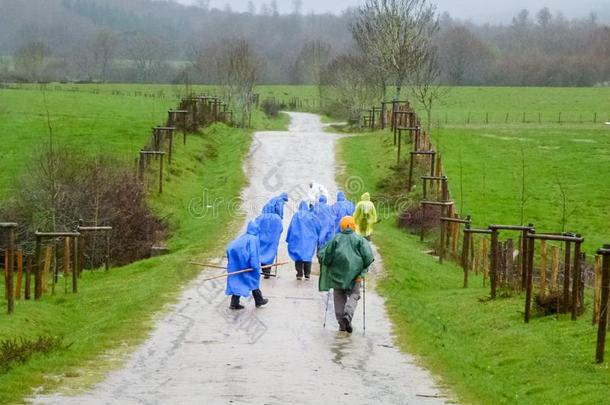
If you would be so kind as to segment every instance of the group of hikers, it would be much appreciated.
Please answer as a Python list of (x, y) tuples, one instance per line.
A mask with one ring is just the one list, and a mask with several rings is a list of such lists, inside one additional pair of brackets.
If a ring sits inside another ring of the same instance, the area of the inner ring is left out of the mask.
[[(359, 203), (355, 205), (345, 197), (345, 193), (338, 191), (334, 205), (328, 204), (328, 190), (322, 185), (313, 181), (309, 184), (308, 195), (305, 201), (301, 201), (290, 222), (286, 238), (289, 256), (294, 261), (297, 281), (310, 279), (313, 259), (316, 255), (320, 264), (319, 291), (333, 291), (335, 314), (341, 331), (352, 332), (351, 322), (360, 296), (360, 290), (364, 275), (374, 260), (372, 250), (369, 243), (374, 224), (378, 222), (376, 210), (368, 192), (363, 194)], [(275, 265), (279, 244), (283, 230), (284, 206), (289, 200), (288, 193), (283, 193), (265, 203), (260, 215), (248, 224), (246, 233), (231, 242), (227, 249), (228, 267), (226, 294), (231, 296), (230, 307), (233, 311), (243, 309), (239, 298), (253, 296), (256, 308), (268, 304), (268, 299), (264, 298), (260, 288), (261, 275), (267, 279), (272, 277), (271, 270)]]

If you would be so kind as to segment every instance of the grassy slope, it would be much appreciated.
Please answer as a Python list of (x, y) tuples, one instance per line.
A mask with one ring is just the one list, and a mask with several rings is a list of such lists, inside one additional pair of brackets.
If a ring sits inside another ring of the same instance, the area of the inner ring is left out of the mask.
[[(46, 94), (47, 104), (56, 141), (79, 149), (86, 153), (110, 153), (126, 162), (131, 162), (139, 150), (150, 137), (150, 130), (153, 126), (165, 123), (168, 110), (176, 105), (183, 89), (177, 86), (151, 85), (110, 85), (48, 85)], [(49, 139), (43, 94), (38, 86), (26, 85), (23, 90), (0, 90), (0, 130), (4, 146), (0, 154), (0, 199), (10, 193), (14, 177), (23, 173), (30, 159), (37, 155), (38, 151)], [(285, 114), (271, 121), (258, 111), (254, 111), (253, 124), (258, 129), (276, 130), (288, 127), (288, 118)], [(262, 87), (261, 94), (286, 94), (283, 87)], [(134, 96), (137, 90), (141, 93), (163, 91), (167, 97), (161, 98)], [(211, 87), (197, 86), (196, 91), (213, 91)], [(113, 90), (121, 91), (125, 95), (112, 95)], [(99, 94), (90, 93), (92, 89), (99, 90)], [(79, 92), (65, 91), (74, 87)], [(55, 87), (65, 90), (56, 91)]]
[[(220, 125), (205, 131), (203, 136), (191, 136), (187, 147), (179, 148), (166, 182), (165, 194), (153, 198), (153, 203), (159, 215), (169, 218), (174, 235), (169, 241), (171, 254), (158, 258), (154, 258), (105, 272), (86, 272), (81, 280), (79, 295), (57, 293), (55, 297), (47, 296), (40, 302), (18, 302), (14, 316), (0, 315), (0, 337), (33, 337), (43, 334), (65, 337), (66, 342), (73, 343), (69, 349), (55, 352), (48, 357), (39, 356), (0, 377), (0, 403), (13, 402), (28, 394), (33, 387), (42, 386), (49, 388), (66, 383), (66, 376), (81, 375), (79, 368), (88, 364), (87, 375), (99, 367), (107, 367), (104, 361), (99, 361), (99, 356), (107, 351), (140, 342), (151, 328), (152, 315), (173, 299), (181, 286), (196, 275), (199, 270), (188, 266), (188, 261), (195, 255), (215, 256), (232, 232), (227, 230), (236, 220), (234, 211), (224, 204), (218, 204), (215, 215), (210, 211), (201, 211), (199, 203), (205, 188), (213, 201), (219, 199), (229, 200), (238, 196), (245, 181), (240, 165), (250, 143), (250, 132), (230, 129)], [(48, 374), (57, 375), (59, 379), (47, 379)]]
[[(168, 108), (176, 104), (176, 100), (138, 97), (128, 97), (92, 94), (83, 92), (75, 93), (49, 91), (46, 95), (49, 112), (56, 141), (62, 144), (69, 144), (86, 152), (108, 152), (125, 161), (131, 161), (150, 136), (150, 128), (166, 120)], [(9, 194), (13, 176), (21, 174), (27, 166), (28, 162), (49, 139), (46, 116), (42, 92), (38, 90), (0, 90), (0, 132), (3, 138), (3, 148), (0, 161), (0, 197)]]
[[(380, 289), (387, 299), (389, 311), (395, 323), (399, 341), (405, 348), (421, 356), (423, 363), (441, 376), (464, 402), (493, 404), (498, 403), (603, 403), (610, 394), (609, 371), (606, 365), (593, 365), (596, 329), (590, 325), (590, 311), (578, 321), (573, 322), (564, 317), (536, 318), (528, 326), (522, 323), (523, 296), (492, 302), (481, 302), (489, 293), (480, 280), (473, 277), (469, 290), (460, 289), (462, 282), (462, 270), (453, 264), (440, 265), (431, 257), (421, 252), (426, 248), (415, 237), (397, 228), (395, 214), (389, 213), (377, 228), (374, 240), (381, 250), (388, 276), (381, 284)], [(378, 180), (387, 174), (389, 162), (385, 157), (393, 152), (386, 135), (375, 134), (343, 139), (340, 144), (340, 155), (346, 165), (346, 175), (362, 177), (367, 188), (374, 193)]]
[[(31, 338), (45, 334), (64, 337), (70, 348), (54, 352), (49, 357), (37, 356), (24, 365), (15, 367), (8, 373), (0, 376), (0, 403), (14, 403), (29, 394), (34, 387), (53, 388), (60, 385), (82, 386), (99, 379), (107, 368), (121, 359), (121, 354), (143, 340), (152, 327), (152, 315), (174, 300), (180, 288), (200, 271), (186, 263), (197, 255), (213, 257), (219, 253), (239, 221), (239, 214), (226, 202), (237, 197), (246, 181), (241, 168), (243, 158), (249, 148), (251, 131), (231, 129), (223, 125), (217, 125), (198, 135), (190, 135), (187, 147), (177, 143), (173, 162), (165, 177), (165, 193), (161, 196), (151, 194), (151, 202), (158, 215), (169, 219), (173, 235), (169, 241), (171, 254), (103, 272), (86, 272), (81, 280), (78, 295), (63, 294), (61, 286), (55, 296), (45, 296), (40, 302), (18, 301), (14, 316), (0, 315), (0, 339), (19, 337)], [(81, 92), (72, 95), (73, 101), (63, 93), (57, 92), (52, 111), (69, 111), (76, 105), (89, 112), (89, 119), (83, 120), (68, 113), (53, 117), (57, 135), (62, 142), (75, 142), (85, 150), (96, 150), (110, 136), (109, 152), (132, 157), (130, 144), (137, 149), (148, 137), (149, 122), (141, 118), (147, 111), (146, 99), (86, 94)], [(39, 105), (32, 105), (39, 92), (13, 92), (12, 108), (20, 107), (29, 112), (23, 122), (13, 117), (0, 124), (11, 129), (12, 141), (23, 136), (31, 143), (23, 142), (24, 149), (32, 149), (38, 140), (27, 137), (26, 129), (40, 124)], [(271, 121), (258, 111), (252, 121), (258, 129), (285, 129), (289, 118), (283, 114)], [(124, 123), (130, 123), (129, 142), (115, 130)], [(217, 201), (214, 210), (202, 209), (204, 191), (211, 201)], [(95, 141), (88, 145), (80, 144), (79, 134), (90, 132)], [(23, 164), (16, 158), (10, 169), (17, 174)], [(115, 354), (109, 357), (99, 357), (109, 351)], [(108, 115), (116, 119), (106, 123)], [(122, 116), (121, 108), (129, 108)], [(163, 119), (164, 111), (157, 116)]]

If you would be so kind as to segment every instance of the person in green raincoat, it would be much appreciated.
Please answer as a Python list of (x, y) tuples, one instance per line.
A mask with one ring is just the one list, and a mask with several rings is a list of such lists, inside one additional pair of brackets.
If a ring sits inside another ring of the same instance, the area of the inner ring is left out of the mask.
[(356, 224), (356, 232), (370, 241), (370, 237), (373, 232), (373, 225), (377, 223), (378, 219), (375, 206), (370, 199), (370, 194), (367, 192), (361, 196), (361, 201), (356, 206), (354, 216)]
[(360, 290), (364, 275), (374, 260), (373, 252), (369, 243), (366, 239), (355, 233), (356, 225), (353, 217), (347, 216), (340, 221), (341, 232), (337, 235), (318, 253), (320, 264), (319, 291), (328, 291), (333, 288), (335, 315), (341, 331), (352, 333), (352, 321), (360, 295)]

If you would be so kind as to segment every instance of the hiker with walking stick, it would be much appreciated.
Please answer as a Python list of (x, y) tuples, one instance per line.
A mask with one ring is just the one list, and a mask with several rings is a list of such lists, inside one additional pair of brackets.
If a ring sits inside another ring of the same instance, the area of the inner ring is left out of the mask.
[(360, 289), (369, 266), (373, 263), (374, 257), (370, 244), (365, 238), (355, 233), (356, 225), (353, 217), (347, 216), (340, 220), (341, 233), (335, 236), (319, 253), (321, 269), (319, 281), (319, 291), (329, 291), (332, 287), (336, 319), (339, 324), (340, 331), (353, 332), (352, 321), (360, 295)]
[(256, 222), (252, 221), (248, 223), (247, 232), (230, 243), (227, 248), (227, 253), (228, 263), (227, 270), (228, 274), (225, 294), (231, 296), (230, 309), (235, 310), (240, 310), (244, 308), (240, 303), (240, 297), (249, 297), (251, 293), (254, 298), (256, 308), (260, 307), (268, 303), (267, 299), (263, 297), (260, 287), (261, 264), (259, 250), (259, 227)]

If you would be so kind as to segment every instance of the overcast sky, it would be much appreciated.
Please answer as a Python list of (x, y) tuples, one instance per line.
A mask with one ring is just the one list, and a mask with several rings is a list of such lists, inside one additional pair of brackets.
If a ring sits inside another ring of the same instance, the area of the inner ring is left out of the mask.
[[(501, 0), (431, 0), (437, 4), (439, 11), (448, 11), (452, 16), (462, 19), (470, 19), (476, 22), (509, 22), (519, 10), (526, 8), (533, 12), (547, 6), (554, 11), (560, 10), (568, 17), (582, 17), (587, 15), (592, 11), (597, 12), (606, 21), (610, 20), (610, 9), (609, 0), (513, 0), (509, 1)], [(318, 13), (327, 12), (338, 13), (350, 6), (358, 6), (361, 0), (302, 0), (303, 12), (307, 13), (313, 11)], [(210, 0), (210, 6), (223, 9), (228, 3), (234, 11), (246, 11), (249, 0)], [(277, 0), (280, 12), (285, 13), (292, 10), (293, 0)], [(252, 0), (258, 11), (263, 3), (268, 3), (272, 0)], [(181, 3), (191, 4), (197, 0), (175, 0)]]

